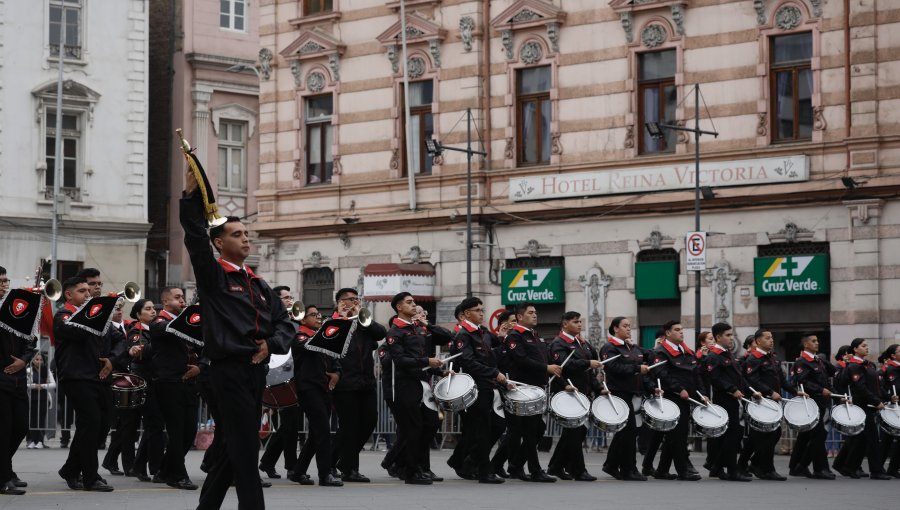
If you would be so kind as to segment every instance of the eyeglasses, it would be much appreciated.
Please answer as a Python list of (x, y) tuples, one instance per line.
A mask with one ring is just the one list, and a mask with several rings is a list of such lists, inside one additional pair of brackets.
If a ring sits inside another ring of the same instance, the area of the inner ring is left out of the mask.
[(9, 284), (10, 280), (11, 279), (6, 278), (2, 278), (1, 280), (0, 278), (0, 284), (7, 285), (5, 284)]
[(357, 297), (343, 297), (345, 298), (340, 298), (339, 301), (347, 301), (355, 303), (357, 303), (361, 300)]
[(323, 315), (320, 313), (310, 313), (312, 314), (308, 314), (308, 316), (316, 318), (321, 318)]

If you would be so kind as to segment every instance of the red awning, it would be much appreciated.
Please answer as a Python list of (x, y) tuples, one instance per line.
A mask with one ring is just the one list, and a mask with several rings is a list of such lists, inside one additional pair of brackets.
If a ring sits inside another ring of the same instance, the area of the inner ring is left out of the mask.
[(364, 298), (368, 301), (390, 301), (398, 292), (410, 292), (417, 301), (434, 301), (435, 268), (427, 263), (413, 264), (378, 263), (376, 264), (368, 264), (364, 269)]

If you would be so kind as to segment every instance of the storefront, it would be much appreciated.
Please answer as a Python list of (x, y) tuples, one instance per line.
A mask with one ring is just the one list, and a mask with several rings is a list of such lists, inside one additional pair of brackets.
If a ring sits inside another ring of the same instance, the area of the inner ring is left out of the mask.
[(531, 303), (535, 305), (538, 316), (537, 333), (546, 339), (552, 339), (559, 333), (562, 315), (566, 312), (566, 299), (564, 290), (565, 274), (563, 257), (534, 257), (506, 260), (507, 269), (501, 270), (501, 303), (511, 310), (519, 303)]

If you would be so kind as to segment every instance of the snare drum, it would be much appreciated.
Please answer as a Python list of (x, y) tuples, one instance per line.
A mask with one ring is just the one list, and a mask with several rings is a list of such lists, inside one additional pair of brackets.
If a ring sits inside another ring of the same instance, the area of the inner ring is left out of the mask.
[(786, 402), (784, 408), (784, 417), (789, 427), (799, 432), (803, 432), (811, 430), (816, 427), (819, 422), (819, 410), (818, 406), (814, 400), (801, 397), (794, 397)]
[(298, 405), (298, 398), (293, 377), (293, 359), (290, 350), (284, 355), (271, 355), (269, 365), (269, 369), (266, 378), (266, 387), (263, 392), (262, 401), (263, 406), (270, 408), (278, 409), (296, 406)]
[(858, 406), (851, 404), (842, 404), (832, 407), (831, 411), (832, 427), (839, 432), (848, 436), (854, 436), (860, 434), (865, 428), (866, 415), (864, 410)]
[(707, 438), (714, 438), (722, 436), (726, 431), (728, 426), (729, 420), (727, 412), (723, 407), (713, 404), (707, 406), (697, 406), (692, 410), (691, 414), (695, 427), (696, 432), (700, 435)]
[(494, 412), (497, 416), (501, 418), (505, 418), (504, 408), (503, 403), (499, 389), (493, 389), (493, 400), (492, 407)]
[(642, 405), (642, 413), (644, 417), (645, 424), (652, 430), (660, 432), (667, 432), (674, 429), (677, 425), (680, 417), (680, 410), (677, 404), (665, 398), (651, 398), (644, 401)]
[(622, 399), (613, 395), (606, 395), (595, 398), (591, 405), (591, 421), (598, 429), (611, 433), (615, 433), (626, 427), (629, 414), (628, 404)]
[(783, 411), (780, 405), (770, 400), (764, 402), (754, 401), (747, 405), (747, 415), (750, 427), (759, 432), (773, 432), (780, 428), (783, 415)]
[(900, 437), (900, 407), (896, 404), (887, 404), (885, 408), (879, 412), (878, 419), (879, 424), (883, 430), (891, 436)]
[(440, 407), (447, 411), (462, 411), (474, 404), (478, 396), (478, 391), (474, 379), (467, 374), (454, 374), (441, 378), (433, 389), (435, 399)]
[(431, 387), (426, 381), (420, 381), (422, 385), (423, 391), (422, 400), (422, 404), (432, 411), (437, 412), (439, 409)]
[(142, 406), (145, 402), (147, 385), (145, 379), (134, 374), (122, 373), (113, 373), (111, 376), (111, 386), (114, 398), (114, 406), (119, 409), (134, 409)]
[(550, 403), (550, 414), (563, 428), (576, 428), (582, 426), (588, 421), (590, 402), (588, 398), (583, 394), (577, 391), (571, 392), (565, 391), (561, 391), (552, 396)]
[(531, 416), (543, 414), (546, 409), (547, 398), (544, 390), (538, 387), (529, 385), (517, 385), (515, 390), (508, 391), (505, 395), (504, 404), (506, 412), (518, 416)]

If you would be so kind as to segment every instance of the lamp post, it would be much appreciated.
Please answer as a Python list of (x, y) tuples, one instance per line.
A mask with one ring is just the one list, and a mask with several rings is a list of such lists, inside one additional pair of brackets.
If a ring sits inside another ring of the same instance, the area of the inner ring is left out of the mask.
[(471, 139), (472, 121), (471, 108), (467, 108), (466, 112), (467, 120), (467, 145), (466, 149), (443, 146), (438, 140), (432, 139), (425, 140), (426, 152), (433, 157), (441, 155), (443, 150), (447, 150), (466, 153), (467, 155), (467, 215), (466, 220), (467, 224), (466, 237), (466, 293), (467, 297), (472, 297), (472, 265), (471, 250), (473, 246), (472, 238), (472, 156), (475, 154), (486, 156), (487, 152), (472, 150), (472, 137)]
[[(700, 136), (706, 134), (718, 138), (718, 132), (701, 130), (699, 124), (700, 120), (699, 103), (700, 93), (699, 84), (694, 84), (695, 109), (694, 128), (687, 128), (676, 125), (657, 122), (646, 122), (646, 128), (650, 136), (656, 139), (664, 138), (664, 130), (684, 131), (694, 134), (695, 154), (695, 199), (694, 203), (695, 223), (695, 231), (700, 231), (700, 200), (701, 196), (700, 173)], [(695, 274), (695, 347), (701, 328), (701, 271), (697, 270)], [(713, 195), (712, 189), (703, 191), (704, 196)]]

